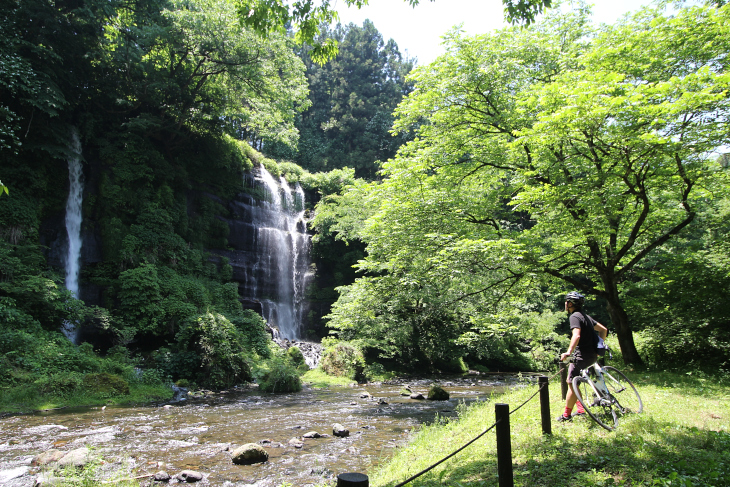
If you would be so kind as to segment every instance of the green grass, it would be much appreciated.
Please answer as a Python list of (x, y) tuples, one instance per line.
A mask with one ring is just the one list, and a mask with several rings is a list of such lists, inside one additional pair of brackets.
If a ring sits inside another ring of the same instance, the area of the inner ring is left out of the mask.
[(37, 388), (31, 384), (27, 385), (16, 386), (0, 390), (0, 413), (21, 413), (69, 407), (135, 404), (142, 404), (151, 402), (172, 399), (173, 393), (170, 388), (161, 384), (157, 385), (141, 384), (130, 385), (130, 394), (109, 397), (105, 397), (82, 391), (62, 395), (40, 394)]
[(48, 481), (49, 485), (56, 487), (97, 487), (101, 485), (116, 487), (140, 487), (140, 481), (136, 479), (133, 467), (134, 463), (127, 460), (116, 462), (110, 462), (100, 456), (96, 457), (83, 468), (77, 468), (71, 466), (56, 470), (49, 468), (43, 470), (42, 474)]
[(325, 388), (331, 386), (348, 386), (356, 383), (357, 382), (346, 377), (341, 377), (329, 375), (322, 371), (320, 367), (308, 371), (301, 376), (302, 381), (315, 388)]
[[(667, 373), (646, 373), (628, 372), (638, 389), (645, 404), (644, 414), (623, 418), (617, 431), (608, 432), (588, 418), (580, 418), (566, 424), (552, 423), (552, 436), (542, 436), (538, 396), (510, 417), (515, 486), (607, 486), (614, 485), (637, 486), (730, 486), (730, 383), (719, 384), (710, 377)], [(459, 421), (439, 422), (423, 428), (408, 446), (370, 476), (372, 486), (392, 486), (434, 463), (475, 437), (494, 422), (494, 402), (509, 403), (512, 410), (536, 391), (537, 385), (530, 385), (462, 410)], [(495, 434), (491, 431), (453, 458), (408, 485), (413, 486), (498, 486)], [(550, 382), (551, 417), (557, 417), (564, 407), (557, 378)]]

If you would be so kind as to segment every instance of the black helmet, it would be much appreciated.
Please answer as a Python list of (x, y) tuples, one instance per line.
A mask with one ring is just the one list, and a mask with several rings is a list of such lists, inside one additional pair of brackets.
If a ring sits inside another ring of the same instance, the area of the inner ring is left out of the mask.
[(572, 303), (579, 307), (582, 307), (584, 303), (585, 299), (585, 297), (581, 294), (575, 291), (572, 291), (567, 294), (565, 300)]

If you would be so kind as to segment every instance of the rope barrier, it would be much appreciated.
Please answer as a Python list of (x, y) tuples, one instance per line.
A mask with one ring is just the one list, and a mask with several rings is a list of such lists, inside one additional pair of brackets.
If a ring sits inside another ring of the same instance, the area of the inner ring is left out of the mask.
[[(454, 456), (479, 439), (494, 428), (499, 421), (497, 421), (488, 428), (458, 449), (429, 467), (414, 475), (402, 482), (395, 485), (394, 487), (402, 487), (414, 480), (423, 475), (442, 463)], [(553, 379), (560, 374), (560, 370), (557, 373), (549, 377), (547, 382), (539, 386), (536, 392), (529, 398), (509, 413), (511, 415), (530, 401)]]

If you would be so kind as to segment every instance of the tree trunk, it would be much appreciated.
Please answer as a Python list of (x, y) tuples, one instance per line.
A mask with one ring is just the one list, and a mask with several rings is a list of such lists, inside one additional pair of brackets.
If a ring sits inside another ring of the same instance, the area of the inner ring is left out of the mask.
[(636, 348), (633, 337), (633, 333), (629, 324), (629, 319), (619, 300), (617, 287), (614, 283), (613, 289), (607, 289), (607, 310), (615, 329), (625, 365), (643, 366), (643, 362)]

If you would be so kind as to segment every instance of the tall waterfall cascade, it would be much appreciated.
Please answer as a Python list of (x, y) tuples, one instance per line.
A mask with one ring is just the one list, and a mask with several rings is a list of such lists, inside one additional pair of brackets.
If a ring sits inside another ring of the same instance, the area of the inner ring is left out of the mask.
[(256, 256), (256, 260), (245, 276), (245, 286), (254, 300), (260, 302), (263, 315), (269, 325), (278, 329), (282, 339), (301, 340), (301, 330), (306, 311), (305, 290), (307, 282), (311, 277), (309, 270), (311, 238), (306, 232), (305, 209), (305, 194), (298, 182), (292, 187), (283, 177), (276, 179), (262, 166), (255, 169), (247, 183), (264, 196), (249, 208), (254, 236), (253, 240)]
[[(73, 128), (69, 145), (72, 154), (68, 157), (69, 181), (69, 190), (66, 207), (65, 223), (68, 240), (68, 247), (65, 265), (65, 284), (67, 289), (73, 293), (74, 297), (78, 297), (79, 286), (78, 282), (80, 266), (82, 213), (83, 193), (82, 148), (79, 134), (77, 130)], [(72, 342), (76, 342), (77, 331), (75, 324), (67, 322), (63, 324), (63, 332)]]

